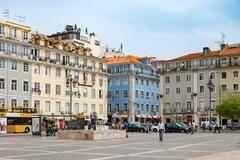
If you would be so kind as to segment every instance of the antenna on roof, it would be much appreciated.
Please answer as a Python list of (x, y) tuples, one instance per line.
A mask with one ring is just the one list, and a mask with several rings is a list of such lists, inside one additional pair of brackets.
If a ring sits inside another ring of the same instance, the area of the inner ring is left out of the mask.
[(220, 37), (221, 37), (220, 41), (215, 41), (215, 44), (216, 42), (219, 46), (219, 47), (221, 51), (223, 45), (225, 44), (226, 34), (222, 32), (220, 32)]
[(17, 20), (20, 24), (21, 23), (25, 22), (25, 16), (23, 16), (15, 15), (13, 19)]
[(7, 19), (8, 22), (9, 20), (9, 9), (4, 9), (3, 13), (3, 17)]

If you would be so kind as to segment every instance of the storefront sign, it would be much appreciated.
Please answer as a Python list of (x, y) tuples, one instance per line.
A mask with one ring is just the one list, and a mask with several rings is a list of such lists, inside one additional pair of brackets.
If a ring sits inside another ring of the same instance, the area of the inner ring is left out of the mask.
[(6, 134), (7, 132), (7, 118), (0, 118), (0, 133), (2, 134)]

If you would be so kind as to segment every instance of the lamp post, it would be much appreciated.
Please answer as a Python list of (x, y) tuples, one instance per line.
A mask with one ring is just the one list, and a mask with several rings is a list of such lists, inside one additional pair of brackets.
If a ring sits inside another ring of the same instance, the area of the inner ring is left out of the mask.
[(213, 84), (211, 79), (209, 78), (207, 85), (207, 86), (209, 90), (209, 132), (210, 130), (211, 116), (211, 93), (213, 90), (214, 84)]
[(70, 122), (72, 119), (72, 101), (73, 91), (72, 93), (73, 84), (78, 84), (78, 80), (76, 80), (76, 79), (71, 76), (73, 75), (69, 75), (69, 77), (68, 75), (66, 79), (66, 83), (69, 87), (70, 95), (70, 114), (69, 112), (70, 118)]

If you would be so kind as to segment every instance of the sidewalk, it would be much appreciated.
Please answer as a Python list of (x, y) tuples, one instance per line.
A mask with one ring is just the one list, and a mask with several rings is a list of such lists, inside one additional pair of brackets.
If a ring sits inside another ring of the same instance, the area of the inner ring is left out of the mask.
[(202, 159), (207, 160), (240, 160), (240, 150), (235, 150), (237, 151), (224, 152), (210, 155), (206, 156), (204, 156), (196, 158), (191, 158), (191, 160), (204, 160)]

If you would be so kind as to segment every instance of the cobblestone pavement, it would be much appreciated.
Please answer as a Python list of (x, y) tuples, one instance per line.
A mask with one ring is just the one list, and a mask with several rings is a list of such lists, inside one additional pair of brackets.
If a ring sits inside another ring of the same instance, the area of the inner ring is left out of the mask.
[(129, 133), (129, 138), (125, 140), (117, 140), (119, 139), (111, 140), (92, 141), (70, 140), (60, 140), (55, 137), (43, 137), (21, 136), (12, 136), (0, 137), (0, 160), (106, 160), (110, 159), (119, 160), (126, 160), (130, 159), (143, 160), (153, 160), (158, 159), (165, 160), (186, 160), (191, 159), (198, 160), (202, 159), (211, 160), (218, 160), (222, 159), (231, 160), (240, 159), (240, 134), (232, 134), (228, 133), (218, 134), (215, 135), (210, 133), (197, 133), (193, 135), (181, 134), (165, 134), (165, 138), (163, 142), (159, 142), (157, 133), (152, 133), (148, 134), (144, 133)]

